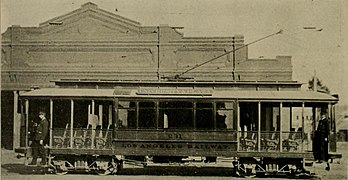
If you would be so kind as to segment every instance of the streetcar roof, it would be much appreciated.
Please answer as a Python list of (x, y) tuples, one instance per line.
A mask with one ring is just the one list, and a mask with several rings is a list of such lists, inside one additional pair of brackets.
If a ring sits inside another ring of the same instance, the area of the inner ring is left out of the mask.
[(188, 91), (184, 89), (181, 91), (173, 91), (173, 89), (169, 89), (172, 91), (161, 91), (162, 93), (158, 93), (158, 91), (150, 91), (150, 93), (144, 93), (144, 89), (89, 89), (55, 88), (44, 88), (22, 93), (20, 95), (23, 97), (46, 97), (50, 98), (56, 97), (89, 98), (113, 98), (117, 97), (134, 98), (174, 98), (187, 99), (192, 98), (223, 99), (253, 100), (274, 101), (308, 101), (319, 102), (337, 102), (338, 98), (325, 93), (309, 91), (249, 91), (233, 90), (203, 89), (196, 91)]
[(114, 97), (114, 89), (80, 89), (60, 88), (44, 88), (42, 89), (38, 89), (20, 94), (20, 96), (27, 97)]
[(338, 98), (335, 97), (331, 95), (319, 92), (307, 91), (227, 91), (225, 92), (216, 92), (216, 96), (221, 96), (234, 97), (238, 99), (245, 100), (296, 100), (301, 101), (299, 100), (318, 101), (338, 101)]

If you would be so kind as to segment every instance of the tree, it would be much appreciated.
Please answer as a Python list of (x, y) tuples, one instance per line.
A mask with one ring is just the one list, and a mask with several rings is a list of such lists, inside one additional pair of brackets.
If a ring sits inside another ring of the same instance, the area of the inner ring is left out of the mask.
[[(330, 94), (330, 91), (328, 87), (323, 84), (319, 78), (317, 78), (317, 90), (318, 92), (322, 92), (325, 93)], [(314, 79), (315, 77), (312, 78), (312, 79), (308, 81), (308, 88), (311, 90), (313, 90), (314, 86)]]

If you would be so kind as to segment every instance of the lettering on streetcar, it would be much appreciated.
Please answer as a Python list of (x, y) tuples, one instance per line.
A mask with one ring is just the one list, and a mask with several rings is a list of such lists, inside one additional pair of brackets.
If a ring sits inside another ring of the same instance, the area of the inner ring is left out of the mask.
[(203, 95), (207, 96), (211, 96), (213, 92), (213, 90), (209, 89), (138, 89), (136, 93), (136, 94), (141, 95), (196, 95), (200, 96)]

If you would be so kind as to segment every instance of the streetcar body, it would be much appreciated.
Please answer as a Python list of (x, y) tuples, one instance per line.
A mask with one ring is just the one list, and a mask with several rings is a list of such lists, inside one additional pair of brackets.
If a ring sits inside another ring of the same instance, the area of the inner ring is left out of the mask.
[[(237, 174), (265, 173), (293, 173), (299, 171), (303, 171), (305, 162), (313, 160), (313, 136), (320, 111), (327, 111), (330, 121), (332, 136), (335, 132), (334, 107), (339, 98), (324, 93), (309, 91), (300, 91), (289, 88), (280, 89), (279, 86), (287, 86), (278, 82), (264, 85), (266, 87), (277, 87), (266, 90), (254, 89), (245, 90), (237, 88), (229, 83), (209, 83), (203, 84), (193, 82), (188, 84), (184, 82), (160, 83), (147, 84), (138, 81), (137, 85), (124, 83), (112, 87), (94, 88), (81, 86), (73, 88), (69, 86), (47, 89), (39, 89), (21, 94), (23, 123), (24, 127), (25, 141), (22, 149), (29, 159), (30, 155), (30, 125), (38, 111), (44, 109), (49, 115), (50, 122), (49, 141), (48, 147), (49, 151), (48, 167), (59, 173), (64, 173), (77, 170), (92, 171), (103, 174), (117, 173), (125, 163), (143, 166), (155, 164), (185, 163), (198, 162), (202, 164), (215, 164), (222, 159), (229, 159), (233, 168)], [(251, 87), (260, 87), (260, 82), (246, 84)], [(329, 147), (335, 147), (335, 142), (331, 141)]]

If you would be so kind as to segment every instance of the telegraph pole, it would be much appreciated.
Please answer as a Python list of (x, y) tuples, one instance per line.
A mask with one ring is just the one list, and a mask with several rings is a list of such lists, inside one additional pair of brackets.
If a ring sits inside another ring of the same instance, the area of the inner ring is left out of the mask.
[(157, 76), (159, 82), (160, 80), (160, 71), (159, 73), (160, 65), (160, 28), (161, 27), (157, 26), (157, 51), (158, 49), (157, 53), (157, 57), (158, 55), (157, 60)]
[(232, 65), (232, 73), (233, 79), (235, 82), (235, 73), (236, 63), (236, 59), (235, 55), (236, 57), (235, 50), (236, 52), (235, 45), (235, 38), (233, 35), (232, 40), (232, 47), (233, 49), (232, 62), (233, 60)]
[(317, 81), (316, 70), (314, 70), (313, 84), (313, 91), (317, 92), (315, 91), (317, 91)]

